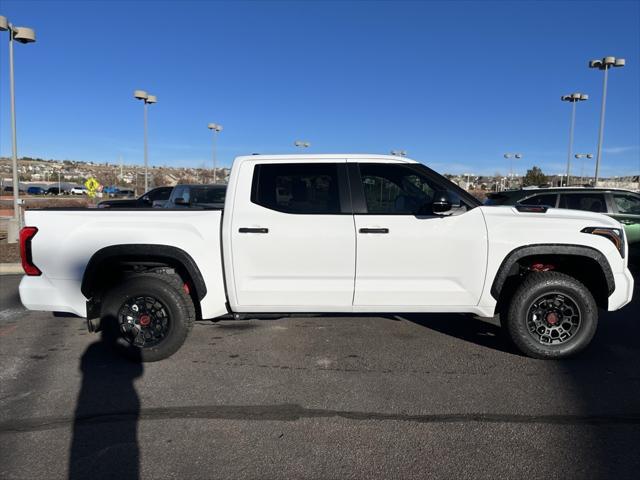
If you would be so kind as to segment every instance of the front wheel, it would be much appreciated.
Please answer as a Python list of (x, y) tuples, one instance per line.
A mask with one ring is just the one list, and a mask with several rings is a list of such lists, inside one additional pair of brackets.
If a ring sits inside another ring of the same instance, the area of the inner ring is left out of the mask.
[(596, 332), (598, 317), (597, 305), (591, 293), (583, 284), (573, 277), (557, 272), (530, 273), (514, 294), (507, 313), (506, 326), (509, 336), (518, 349), (528, 356), (543, 359), (557, 359), (569, 357), (579, 352), (588, 346)]
[(105, 336), (120, 353), (135, 361), (152, 362), (167, 358), (176, 352), (184, 343), (195, 319), (195, 310), (191, 297), (183, 290), (181, 280), (175, 275), (148, 273), (131, 277), (107, 293), (102, 306), (102, 323)]

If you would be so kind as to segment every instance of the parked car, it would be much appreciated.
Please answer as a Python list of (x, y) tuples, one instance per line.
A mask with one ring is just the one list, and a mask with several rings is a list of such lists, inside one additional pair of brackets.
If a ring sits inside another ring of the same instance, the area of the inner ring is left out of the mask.
[(165, 202), (167, 201), (174, 187), (165, 186), (167, 187), (158, 187), (150, 190), (144, 194), (137, 198), (131, 199), (105, 200), (98, 203), (98, 208), (151, 208), (155, 202)]
[(75, 186), (70, 189), (70, 193), (73, 195), (80, 195), (87, 194), (88, 191), (86, 187), (82, 186)]
[[(13, 194), (13, 187), (11, 186), (5, 186), (3, 190), (4, 193), (7, 194)], [(25, 193), (24, 189), (20, 188), (19, 189), (19, 194), (23, 194)]]
[(60, 195), (65, 193), (64, 189), (62, 189), (56, 186), (52, 187), (49, 187), (47, 190), (47, 195)]
[(30, 195), (44, 195), (46, 194), (46, 190), (42, 187), (36, 186), (31, 186), (27, 188), (27, 194)]
[(104, 187), (102, 191), (103, 195), (107, 195), (110, 198), (125, 198), (134, 196), (135, 194), (134, 190), (122, 188), (115, 186), (110, 186), (108, 187)]
[(88, 318), (89, 330), (107, 329), (121, 351), (148, 362), (170, 357), (183, 344), (196, 319), (239, 318), (248, 313), (351, 313), (456, 312), (491, 317), (498, 312), (510, 339), (526, 355), (554, 360), (572, 355), (587, 347), (596, 332), (599, 308), (616, 311), (631, 302), (634, 280), (627, 266), (627, 242), (619, 222), (599, 213), (534, 206), (498, 207), (482, 206), (473, 196), (425, 166), (404, 157), (370, 155), (298, 155), (238, 157), (233, 163), (224, 209), (119, 211), (114, 209), (27, 210), (20, 238), (25, 274), (19, 288), (22, 303), (30, 310), (69, 312)]
[(571, 187), (551, 188), (529, 189), (489, 193), (484, 205), (545, 205), (556, 208), (583, 210), (605, 214), (617, 220), (623, 225), (629, 246), (634, 252), (635, 257), (640, 251), (640, 194), (622, 189)]
[(195, 207), (206, 208), (223, 208), (225, 200), (227, 186), (223, 184), (210, 184), (206, 185), (198, 184), (193, 185), (176, 185), (167, 201), (162, 208), (191, 208)]

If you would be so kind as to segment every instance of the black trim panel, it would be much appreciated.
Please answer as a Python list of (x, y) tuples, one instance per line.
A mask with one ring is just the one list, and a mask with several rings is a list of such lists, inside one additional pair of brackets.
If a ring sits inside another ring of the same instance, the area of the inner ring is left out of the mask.
[(491, 290), (491, 294), (497, 301), (502, 288), (514, 265), (522, 258), (533, 255), (568, 255), (585, 257), (596, 260), (600, 266), (604, 274), (607, 284), (609, 296), (615, 291), (615, 282), (611, 268), (607, 259), (601, 252), (591, 247), (577, 245), (555, 244), (539, 244), (519, 247), (509, 253), (503, 261), (495, 277)]
[(366, 199), (362, 182), (358, 163), (348, 163), (347, 166), (349, 177), (349, 182), (351, 193), (351, 197), (353, 210), (353, 214), (367, 214), (368, 212), (366, 203)]
[(122, 261), (133, 260), (145, 260), (145, 258), (157, 259), (158, 257), (170, 259), (178, 263), (186, 269), (194, 284), (197, 298), (202, 301), (207, 292), (206, 285), (201, 273), (196, 263), (190, 255), (182, 249), (171, 246), (151, 244), (122, 244), (106, 247), (96, 252), (91, 258), (86, 267), (82, 280), (81, 291), (87, 298), (91, 298), (94, 286), (98, 283), (96, 279), (99, 274), (99, 270), (106, 261), (110, 262), (114, 260)]

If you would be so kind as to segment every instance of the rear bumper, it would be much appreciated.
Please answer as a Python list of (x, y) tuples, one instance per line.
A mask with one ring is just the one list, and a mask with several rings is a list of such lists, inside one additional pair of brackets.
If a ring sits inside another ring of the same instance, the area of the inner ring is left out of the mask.
[(19, 291), (21, 301), (25, 308), (32, 310), (60, 312), (72, 313), (82, 317), (86, 317), (86, 299), (80, 291), (80, 282), (72, 280), (51, 280), (43, 275), (41, 276), (24, 276), (20, 282)]
[(614, 274), (615, 288), (614, 292), (609, 296), (608, 303), (608, 310), (611, 311), (618, 310), (631, 302), (634, 288), (634, 280), (632, 275), (628, 268), (623, 268), (625, 269), (621, 272)]

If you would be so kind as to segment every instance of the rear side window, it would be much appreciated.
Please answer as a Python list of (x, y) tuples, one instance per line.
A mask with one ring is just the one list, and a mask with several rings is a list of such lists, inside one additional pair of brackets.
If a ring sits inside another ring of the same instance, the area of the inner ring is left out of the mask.
[(340, 200), (338, 180), (337, 165), (330, 163), (285, 164), (275, 163), (273, 164), (260, 164), (255, 166), (252, 187), (251, 202), (267, 208), (285, 213), (300, 214), (340, 214)]
[(606, 206), (604, 194), (596, 193), (575, 193), (571, 194), (561, 194), (559, 207), (562, 208), (588, 211), (600, 213), (606, 213)]
[(540, 195), (535, 195), (519, 202), (519, 204), (523, 205), (532, 206), (547, 206), (555, 208), (556, 204), (557, 196), (556, 194), (542, 194)]
[(614, 202), (617, 208), (618, 213), (623, 214), (627, 214), (640, 215), (640, 196), (637, 196), (629, 194), (613, 194)]

